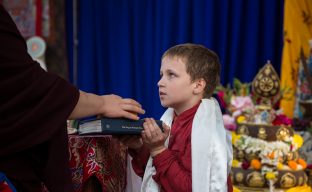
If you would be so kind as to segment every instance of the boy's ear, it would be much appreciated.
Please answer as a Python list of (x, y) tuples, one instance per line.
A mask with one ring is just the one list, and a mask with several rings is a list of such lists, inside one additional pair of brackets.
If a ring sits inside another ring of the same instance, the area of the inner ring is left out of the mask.
[(193, 89), (194, 94), (197, 94), (195, 95), (203, 93), (206, 86), (206, 81), (202, 78), (199, 79), (194, 82), (195, 86), (194, 84), (194, 91)]

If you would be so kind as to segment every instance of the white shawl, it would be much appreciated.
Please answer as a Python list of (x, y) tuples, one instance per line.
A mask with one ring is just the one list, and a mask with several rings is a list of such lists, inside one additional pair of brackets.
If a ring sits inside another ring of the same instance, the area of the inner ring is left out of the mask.
[[(194, 117), (191, 135), (192, 171), (192, 192), (227, 192), (227, 178), (231, 168), (232, 158), (232, 151), (231, 136), (224, 128), (222, 116), (218, 102), (214, 98), (210, 99), (203, 99)], [(156, 172), (152, 162), (152, 158), (150, 157), (147, 164), (144, 175), (141, 190), (141, 192), (159, 192), (161, 187), (154, 181), (152, 177)], [(174, 110), (170, 108), (165, 111), (165, 112), (161, 118), (162, 121), (170, 127), (172, 123)], [(168, 146), (168, 136), (165, 145)]]

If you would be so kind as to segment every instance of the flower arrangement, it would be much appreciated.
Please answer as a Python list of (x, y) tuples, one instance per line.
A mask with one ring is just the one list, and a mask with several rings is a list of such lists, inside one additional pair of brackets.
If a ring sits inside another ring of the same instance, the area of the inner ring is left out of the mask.
[(257, 117), (255, 114), (259, 113), (259, 109), (257, 107), (261, 102), (261, 98), (252, 92), (251, 83), (243, 83), (238, 79), (234, 77), (233, 85), (233, 89), (229, 84), (225, 87), (221, 85), (217, 86), (216, 90), (216, 94), (220, 100), (220, 104), (221, 108), (225, 109), (225, 113), (223, 116), (224, 124), (227, 129), (231, 131), (236, 131), (237, 123), (248, 122), (252, 121), (256, 123), (260, 123), (269, 118), (271, 118), (269, 123), (273, 125), (292, 125), (292, 120), (285, 115), (283, 113), (281, 110), (277, 110), (279, 101), (290, 89), (288, 88), (280, 89), (279, 93), (274, 97), (270, 99), (270, 103), (273, 108), (265, 113), (261, 113), (261, 115)]
[[(276, 94), (269, 97), (265, 97), (254, 92), (253, 83), (243, 83), (235, 77), (232, 89), (230, 85), (224, 86), (218, 86), (215, 93), (219, 99), (221, 108), (225, 109), (225, 113), (223, 119), (225, 127), (232, 132), (232, 140), (234, 156), (232, 167), (239, 168), (245, 170), (250, 169), (259, 171), (268, 182), (271, 192), (278, 178), (279, 171), (302, 171), (307, 168), (307, 164), (303, 159), (299, 158), (298, 150), (303, 144), (303, 138), (299, 135), (288, 132), (286, 135), (276, 133), (276, 140), (269, 141), (259, 135), (261, 133), (268, 134), (264, 128), (269, 129), (272, 127), (277, 127), (277, 130), (286, 130), (286, 132), (291, 129), (292, 119), (288, 118), (279, 107), (279, 100), (291, 89), (276, 87)], [(240, 132), (244, 126), (250, 129), (256, 125), (258, 126), (258, 138)]]
[[(295, 133), (293, 137), (289, 137), (288, 141), (283, 141), (267, 142), (261, 139), (254, 138), (244, 135), (239, 135), (232, 131), (232, 143), (235, 148), (240, 151), (244, 151), (247, 154), (257, 154), (258, 159), (252, 159), (250, 165), (246, 166), (246, 162), (244, 166), (244, 160), (241, 164), (239, 161), (233, 163), (233, 167), (241, 167), (248, 170), (249, 166), (253, 168), (259, 170), (262, 166), (262, 164), (267, 164), (276, 167), (280, 170), (301, 170), (306, 168), (306, 164), (304, 160), (299, 158), (297, 162), (291, 160), (287, 161), (288, 165), (289, 166), (281, 164), (284, 160), (288, 155), (297, 151), (301, 147), (303, 143), (303, 138), (299, 135)], [(274, 171), (273, 170), (262, 170), (264, 175), (268, 171)], [(300, 164), (302, 166), (296, 166)]]

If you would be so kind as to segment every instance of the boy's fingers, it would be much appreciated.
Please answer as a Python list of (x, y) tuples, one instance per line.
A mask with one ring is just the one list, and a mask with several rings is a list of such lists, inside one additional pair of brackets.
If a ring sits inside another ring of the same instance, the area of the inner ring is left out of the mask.
[(143, 124), (144, 128), (144, 134), (146, 139), (150, 138), (151, 136), (151, 131), (149, 126), (150, 126), (149, 120), (147, 118)]
[(152, 125), (154, 128), (156, 133), (159, 133), (160, 129), (158, 125), (154, 119), (152, 117), (151, 119)]
[(163, 125), (164, 133), (167, 137), (168, 136), (170, 132), (170, 127), (168, 126), (164, 123), (161, 125)]
[(147, 140), (145, 131), (143, 130), (141, 135), (142, 137), (143, 142), (146, 142)]

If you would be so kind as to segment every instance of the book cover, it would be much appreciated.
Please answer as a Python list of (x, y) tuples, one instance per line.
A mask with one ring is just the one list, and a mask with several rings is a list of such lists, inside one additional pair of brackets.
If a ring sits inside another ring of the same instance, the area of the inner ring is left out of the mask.
[[(143, 129), (143, 127), (144, 119), (138, 120), (133, 120), (122, 118), (99, 118), (101, 119), (86, 120), (79, 122), (78, 131), (79, 135), (91, 135), (95, 134), (110, 135), (139, 135)], [(156, 122), (163, 132), (162, 122), (163, 121), (157, 120), (156, 121)]]

